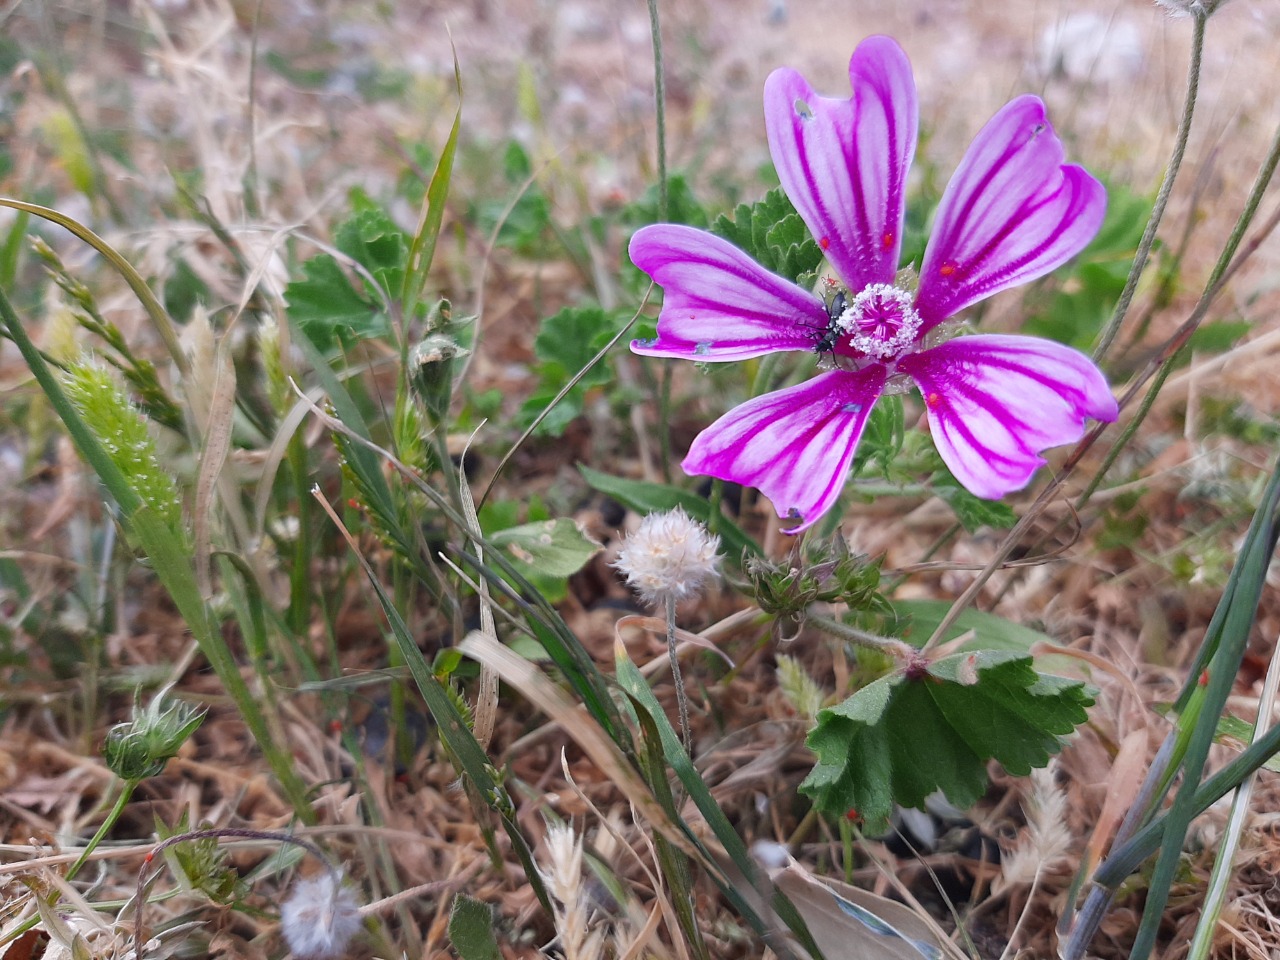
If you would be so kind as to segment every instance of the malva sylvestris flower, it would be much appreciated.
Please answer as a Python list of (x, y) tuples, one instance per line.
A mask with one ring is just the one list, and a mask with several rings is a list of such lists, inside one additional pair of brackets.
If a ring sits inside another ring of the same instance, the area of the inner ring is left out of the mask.
[(979, 300), (1047, 274), (1085, 248), (1101, 226), (1106, 204), (1104, 187), (1081, 167), (1063, 163), (1064, 151), (1039, 98), (1027, 94), (1011, 101), (978, 133), (942, 196), (914, 290), (897, 276), (905, 213), (905, 183), (916, 145), (918, 117), (914, 80), (904, 51), (889, 37), (871, 37), (859, 45), (849, 63), (853, 97), (844, 100), (818, 96), (796, 70), (778, 68), (766, 81), (764, 98), (768, 145), (783, 188), (824, 253), (830, 268), (814, 292), (773, 274), (721, 237), (679, 224), (644, 226), (630, 241), (630, 257), (665, 290), (655, 340), (632, 342), (636, 354), (711, 362), (749, 359), (777, 351), (814, 351), (832, 367), (807, 381), (745, 402), (699, 433), (682, 465), (684, 471), (756, 487), (771, 500), (780, 517), (801, 521), (788, 532), (809, 528), (835, 503), (845, 481), (875, 400), (913, 381), (923, 397), (930, 430), (942, 459), (961, 483), (979, 498), (996, 499), (1025, 486), (1044, 462), (1041, 451), (1080, 439), (1086, 419), (1114, 421), (1118, 407), (1101, 372), (1085, 355), (1062, 344), (1028, 336), (956, 334), (946, 322)]

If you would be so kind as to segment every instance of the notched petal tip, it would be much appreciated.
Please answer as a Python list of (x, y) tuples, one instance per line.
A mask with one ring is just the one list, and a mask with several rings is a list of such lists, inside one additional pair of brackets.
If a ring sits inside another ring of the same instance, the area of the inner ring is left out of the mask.
[(698, 435), (681, 467), (690, 475), (707, 475), (758, 488), (772, 502), (780, 519), (801, 521), (787, 533), (799, 533), (816, 522), (834, 504), (845, 483), (859, 439), (886, 379), (885, 368), (876, 365), (857, 372), (831, 371), (796, 386), (749, 400), (726, 414)]
[(849, 61), (853, 95), (847, 99), (818, 96), (800, 73), (788, 68), (775, 69), (766, 82), (764, 98), (766, 124), (771, 154), (783, 188), (844, 283), (854, 291), (876, 282), (890, 282), (896, 271), (903, 230), (906, 174), (914, 153), (918, 121), (914, 82), (906, 55), (890, 37), (873, 37), (860, 44)]
[(1048, 118), (1044, 102), (1031, 94), (1013, 99), (982, 129), (969, 148), (944, 193), (922, 265), (917, 308), (929, 328), (996, 292), (1036, 279), (1066, 262), (1086, 247), (1101, 226), (1106, 208), (1105, 187), (1080, 166), (1063, 163), (1064, 149)]
[(682, 358), (711, 362), (741, 360), (778, 351), (814, 349), (815, 330), (825, 329), (828, 320), (824, 304), (816, 295), (772, 273), (721, 237), (684, 225), (660, 224), (644, 227), (633, 236), (628, 248), (633, 262), (664, 289), (656, 339), (632, 341), (632, 350), (640, 355)]

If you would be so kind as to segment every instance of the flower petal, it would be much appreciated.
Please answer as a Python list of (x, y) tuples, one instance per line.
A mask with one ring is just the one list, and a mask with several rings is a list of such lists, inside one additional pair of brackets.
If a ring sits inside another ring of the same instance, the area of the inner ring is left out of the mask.
[(997, 499), (1026, 485), (1045, 460), (1038, 454), (1045, 449), (1077, 441), (1083, 436), (1085, 417), (1108, 422), (1116, 420), (1119, 408), (1101, 372), (1084, 354), (1056, 342), (1025, 336), (985, 335), (958, 338), (900, 360), (897, 368), (914, 378), (925, 399), (930, 428), (942, 459), (965, 487), (980, 498)]
[(773, 71), (765, 84), (765, 118), (771, 154), (783, 188), (845, 284), (855, 292), (874, 282), (891, 282), (896, 274), (903, 230), (905, 180), (915, 149), (918, 123), (916, 93), (910, 65), (902, 49), (889, 37), (871, 37), (859, 44), (848, 66), (854, 96), (846, 100), (818, 96), (798, 72), (786, 68)]
[(971, 304), (1002, 290), (1034, 279), (1059, 266), (1087, 246), (1102, 225), (1106, 204), (1105, 188), (1081, 167), (1063, 164), (1064, 149), (1048, 120), (1042, 100), (1027, 94), (1010, 102), (979, 132), (943, 194), (923, 262), (916, 306), (928, 329)]
[(804, 522), (786, 532), (797, 533), (812, 525), (832, 506), (844, 485), (862, 431), (886, 380), (885, 367), (874, 365), (857, 372), (829, 371), (796, 386), (755, 398), (731, 410), (697, 436), (681, 467), (689, 474), (708, 475), (757, 488), (773, 502), (779, 517), (800, 519)]
[(829, 318), (821, 298), (768, 271), (726, 240), (704, 231), (673, 223), (646, 226), (632, 235), (629, 250), (632, 261), (663, 287), (664, 301), (659, 316), (657, 340), (632, 342), (632, 350), (642, 355), (687, 358), (708, 361), (742, 360), (781, 350), (813, 350), (828, 328)]

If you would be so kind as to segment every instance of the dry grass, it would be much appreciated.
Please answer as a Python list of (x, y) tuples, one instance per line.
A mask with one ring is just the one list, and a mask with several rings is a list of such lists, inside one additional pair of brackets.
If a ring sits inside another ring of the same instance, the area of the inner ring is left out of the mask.
[[(324, 243), (351, 187), (387, 197), (416, 144), (439, 145), (453, 116), (451, 36), (466, 84), (462, 151), (434, 281), (461, 309), (482, 306), (483, 347), (472, 363), (473, 386), (501, 390), (508, 415), (533, 384), (531, 344), (538, 320), (594, 287), (603, 302), (621, 297), (614, 280), (623, 236), (599, 237), (585, 265), (493, 251), (466, 206), (499, 186), (492, 156), (512, 136), (526, 145), (559, 224), (573, 224), (638, 194), (654, 177), (650, 42), (644, 6), (597, 0), (473, 0), (448, 4), (265, 3), (256, 27), (258, 64), (249, 88), (254, 3), (7, 4), (0, 17), (21, 58), (2, 82), (4, 138), (13, 161), (0, 193), (44, 199), (96, 228), (163, 291), (180, 259), (205, 283), (224, 328), (258, 285), (278, 298), (298, 257)], [(298, 829), (222, 688), (196, 665), (182, 622), (143, 571), (103, 581), (99, 492), (31, 388), (25, 368), (8, 342), (0, 344), (0, 396), (27, 411), (22, 423), (0, 414), (0, 538), (32, 588), (28, 598), (0, 597), (4, 622), (27, 661), (0, 671), (0, 867), (6, 928), (33, 905), (26, 888), (49, 889), (73, 839), (92, 835), (115, 788), (98, 750), (106, 728), (127, 716), (135, 684), (180, 677), (184, 698), (209, 706), (208, 720), (161, 777), (146, 781), (84, 874), (94, 903), (127, 901), (158, 821), (290, 829), (323, 843), (375, 900), (403, 887), (453, 878), (472, 896), (496, 905), (506, 956), (534, 956), (548, 943), (565, 958), (687, 956), (654, 862), (652, 822), (636, 815), (638, 794), (572, 724), (505, 692), (490, 754), (522, 786), (514, 819), (533, 838), (560, 910), (546, 917), (504, 839), (489, 860), (485, 829), (455, 780), (455, 769), (429, 741), (398, 771), (381, 749), (353, 758), (337, 735), (344, 725), (374, 744), (383, 704), (361, 694), (346, 708), (315, 692), (291, 692), (276, 719), (319, 813), (320, 826)], [(997, 573), (979, 597), (979, 607), (1043, 628), (1064, 646), (1114, 666), (1089, 672), (1099, 701), (1053, 773), (1019, 781), (997, 772), (971, 827), (953, 827), (922, 860), (870, 842), (946, 925), (948, 900), (971, 916), (977, 952), (996, 958), (1019, 922), (1022, 955), (1051, 957), (1071, 875), (1114, 796), (1132, 788), (1131, 758), (1145, 764), (1167, 729), (1151, 705), (1172, 700), (1212, 612), (1259, 478), (1275, 453), (1205, 427), (1215, 401), (1243, 397), (1264, 423), (1276, 417), (1280, 248), (1273, 238), (1234, 281), (1215, 316), (1254, 320), (1254, 330), (1226, 357), (1199, 358), (1170, 381), (1121, 472), (1133, 481), (1098, 498), (1146, 525), (1122, 546), (1098, 520), (1055, 562)], [(839, 92), (849, 51), (870, 32), (897, 35), (915, 60), (928, 139), (921, 151), (945, 173), (979, 125), (1015, 91), (1041, 91), (1076, 157), (1141, 192), (1154, 188), (1177, 119), (1188, 27), (1139, 2), (1002, 4), (709, 0), (665, 9), (672, 167), (687, 168), (706, 197), (754, 197), (766, 152), (758, 99), (765, 75), (778, 63), (800, 66), (820, 90)], [(789, 842), (807, 864), (828, 868), (843, 861), (840, 837), (799, 818), (795, 790), (810, 764), (796, 712), (779, 688), (773, 646), (729, 619), (741, 604), (727, 591), (680, 613), (690, 631), (730, 623), (715, 640), (738, 664), (731, 674), (689, 671), (701, 771), (744, 839)], [(1187, 230), (1182, 287), (1154, 319), (1139, 355), (1184, 320), (1278, 121), (1273, 62), (1280, 11), (1262, 0), (1234, 0), (1212, 21), (1199, 116), (1182, 184), (1161, 236), (1175, 246)], [(1262, 775), (1215, 956), (1268, 958), (1280, 940), (1280, 825), (1280, 782)], [(505, 493), (562, 501), (613, 550), (619, 525), (562, 492), (578, 459), (634, 475), (659, 476), (655, 451), (618, 450), (607, 414), (577, 421), (561, 443), (530, 446), (513, 466)], [(151, 923), (197, 918), (190, 942), (211, 956), (281, 955), (273, 917), (288, 884), (278, 872), (254, 885), (251, 914), (183, 895), (150, 908)], [(1082, 8), (1136, 30), (1142, 59), (1133, 72), (1073, 79), (1039, 70), (1034, 47), (1043, 30)], [(936, 502), (854, 507), (844, 528), (856, 550), (883, 556), (886, 568), (913, 568), (953, 520)], [(336, 549), (316, 561), (317, 581), (337, 586), (334, 641), (345, 673), (385, 667), (382, 625)], [(575, 578), (562, 614), (592, 654), (607, 663), (630, 598), (603, 554)], [(373, 956), (448, 956), (448, 889), (396, 908), (360, 949)], [(104, 313), (143, 354), (163, 358), (136, 300), (65, 234), (44, 231), (72, 272), (92, 280)], [(1226, 813), (1202, 817), (1165, 922), (1163, 957), (1180, 960)], [(999, 542), (982, 534), (946, 546), (898, 595), (950, 598), (962, 591)], [(78, 191), (68, 112), (53, 78), (61, 77), (86, 127), (126, 143), (121, 157), (100, 151), (108, 194)], [(757, 947), (706, 883), (695, 903), (712, 957), (750, 956)], [(1254, 651), (1231, 708), (1251, 720), (1280, 622), (1280, 603), (1264, 595)], [(816, 635), (803, 634), (784, 651), (825, 689), (841, 686), (851, 666)], [(91, 928), (93, 956), (127, 956), (129, 938), (63, 889), (67, 926)], [(1142, 907), (1141, 891), (1122, 895), (1092, 950), (1099, 957), (1124, 957)], [(70, 336), (53, 291), (29, 305), (42, 346), (57, 352)], [(200, 205), (232, 234), (245, 263), (237, 264), (200, 214), (175, 196), (174, 180), (196, 181)], [(108, 633), (59, 596), (70, 593), (115, 604)], [(628, 631), (629, 654), (641, 664), (666, 657), (660, 636)], [(767, 506), (747, 504), (742, 523), (781, 552)], [(693, 399), (673, 426), (677, 444), (720, 400)], [(230, 863), (243, 873), (266, 862), (268, 848), (234, 847)], [(59, 956), (56, 945), (28, 936), (3, 956)], [(252, 478), (270, 451), (235, 450), (232, 469)], [(868, 865), (854, 877), (887, 893), (884, 876)], [(1016, 301), (1006, 300), (991, 321), (1012, 326)], [(38, 629), (18, 629), (30, 610), (50, 611)], [(676, 390), (697, 393), (695, 375), (680, 371)], [(315, 69), (326, 78), (308, 89), (300, 72)], [(405, 204), (392, 210), (409, 227), (416, 213)], [(305, 641), (324, 649), (323, 624)], [(656, 691), (675, 710), (665, 679)]]

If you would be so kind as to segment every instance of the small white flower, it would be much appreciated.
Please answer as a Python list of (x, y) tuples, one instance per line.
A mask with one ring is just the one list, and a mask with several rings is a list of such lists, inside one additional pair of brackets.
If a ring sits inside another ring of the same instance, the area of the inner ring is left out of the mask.
[(625, 539), (614, 566), (625, 575), (628, 583), (644, 601), (655, 606), (671, 598), (678, 602), (697, 595), (707, 581), (717, 573), (719, 537), (711, 535), (702, 524), (688, 516), (681, 507), (669, 511), (651, 514), (644, 518), (637, 530)]
[(291, 950), (297, 957), (309, 960), (326, 960), (343, 956), (350, 942), (363, 926), (358, 903), (351, 889), (343, 885), (341, 872), (326, 871), (299, 881), (281, 909), (281, 927), (283, 935)]

